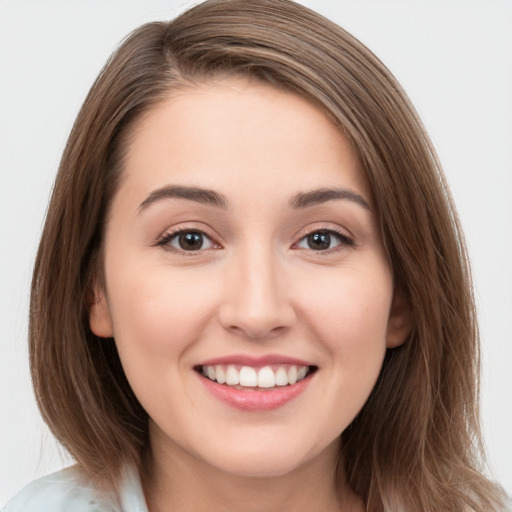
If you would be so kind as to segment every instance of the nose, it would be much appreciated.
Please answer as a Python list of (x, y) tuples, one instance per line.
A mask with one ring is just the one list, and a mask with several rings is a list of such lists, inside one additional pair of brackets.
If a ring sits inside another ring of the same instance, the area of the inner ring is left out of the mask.
[(227, 270), (229, 275), (225, 276), (224, 285), (224, 295), (219, 315), (221, 323), (224, 328), (236, 334), (255, 340), (271, 339), (288, 330), (296, 320), (296, 315), (292, 303), (284, 272), (276, 258), (269, 250), (266, 254), (260, 249), (257, 254), (253, 250), (251, 255), (241, 255)]

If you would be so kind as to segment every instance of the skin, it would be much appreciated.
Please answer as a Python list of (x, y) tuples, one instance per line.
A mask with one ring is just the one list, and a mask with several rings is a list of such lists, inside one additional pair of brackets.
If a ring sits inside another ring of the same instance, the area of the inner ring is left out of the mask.
[[(405, 308), (396, 294), (365, 179), (351, 146), (322, 112), (296, 95), (237, 79), (227, 79), (176, 91), (142, 118), (131, 135), (122, 181), (112, 204), (106, 231), (104, 256), (104, 282), (95, 284), (95, 301), (90, 311), (90, 328), (101, 337), (114, 336), (128, 381), (150, 417), (150, 444), (143, 483), (150, 510), (239, 511), (363, 510), (360, 500), (344, 488), (339, 496), (333, 482), (340, 435), (364, 404), (377, 379), (386, 349), (400, 345), (409, 331)], [(206, 390), (193, 366), (208, 359), (235, 354), (263, 355), (276, 353), (305, 360), (318, 368), (302, 395), (272, 411), (243, 411), (224, 404)], [(148, 197), (162, 187), (178, 186), (207, 188), (225, 196), (226, 208), (178, 197)], [(324, 188), (349, 190), (352, 196), (296, 208), (289, 204), (296, 194)], [(203, 250), (183, 251), (173, 233), (180, 230), (205, 232)], [(335, 230), (327, 249), (312, 248), (307, 235), (322, 230)], [(356, 193), (369, 207), (354, 199)]]

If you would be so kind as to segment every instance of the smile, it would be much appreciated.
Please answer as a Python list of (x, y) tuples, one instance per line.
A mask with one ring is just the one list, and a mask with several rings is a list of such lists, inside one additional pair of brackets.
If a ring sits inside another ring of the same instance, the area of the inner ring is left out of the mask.
[(301, 381), (317, 367), (306, 365), (294, 365), (290, 364), (272, 365), (267, 365), (260, 368), (230, 364), (228, 365), (203, 365), (195, 368), (206, 378), (214, 382), (228, 386), (233, 386), (239, 389), (247, 388), (270, 389), (278, 387), (293, 385)]
[(206, 390), (217, 399), (230, 406), (243, 411), (265, 411), (277, 409), (304, 393), (316, 372), (318, 367), (302, 361), (279, 356), (269, 356), (258, 358), (239, 356), (233, 356), (208, 361), (194, 367), (195, 371)]

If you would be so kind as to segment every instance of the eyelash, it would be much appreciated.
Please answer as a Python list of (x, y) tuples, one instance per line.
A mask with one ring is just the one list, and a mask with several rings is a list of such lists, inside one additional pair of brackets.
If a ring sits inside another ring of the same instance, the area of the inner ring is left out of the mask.
[[(186, 228), (180, 228), (169, 232), (165, 232), (155, 245), (163, 247), (166, 250), (174, 252), (181, 255), (190, 256), (208, 249), (216, 249), (221, 247), (213, 238), (202, 229), (191, 226)], [(186, 250), (181, 248), (171, 247), (170, 242), (181, 235), (192, 234), (192, 233), (200, 235), (204, 240), (208, 240), (213, 247), (209, 247), (205, 249), (201, 248), (196, 250)]]
[(294, 245), (294, 247), (298, 247), (300, 243), (306, 240), (310, 236), (318, 234), (322, 234), (336, 237), (339, 243), (336, 246), (325, 249), (317, 250), (309, 248), (305, 249), (321, 255), (326, 255), (343, 249), (350, 248), (355, 246), (355, 241), (344, 231), (336, 229), (332, 227), (320, 227), (310, 231), (302, 232), (300, 235), (300, 239)]
[[(191, 227), (177, 229), (163, 234), (161, 238), (157, 241), (156, 246), (161, 246), (166, 250), (175, 252), (181, 255), (190, 256), (206, 250), (222, 248), (215, 240), (203, 230)], [(340, 247), (349, 248), (355, 245), (354, 241), (346, 232), (329, 227), (324, 227), (301, 233), (301, 237), (297, 242), (293, 244), (292, 248), (300, 248), (299, 245), (309, 237), (318, 234), (333, 236), (339, 240), (336, 246), (325, 249), (319, 249), (317, 250), (310, 248), (305, 249), (320, 254), (329, 254), (336, 251)], [(206, 239), (213, 247), (201, 248), (193, 250), (188, 250), (181, 248), (171, 247), (170, 242), (174, 239), (185, 234), (197, 234), (203, 237), (203, 244)]]

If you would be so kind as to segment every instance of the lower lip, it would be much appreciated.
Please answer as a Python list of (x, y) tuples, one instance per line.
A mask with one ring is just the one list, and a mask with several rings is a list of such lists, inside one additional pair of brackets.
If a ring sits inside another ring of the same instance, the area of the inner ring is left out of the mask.
[(276, 409), (283, 406), (301, 394), (305, 391), (311, 379), (312, 375), (307, 377), (295, 384), (281, 387), (269, 390), (259, 390), (253, 389), (243, 390), (235, 388), (212, 381), (199, 374), (198, 375), (206, 389), (218, 399), (227, 404), (235, 408), (246, 411), (264, 411)]

